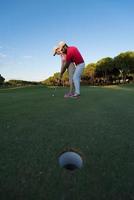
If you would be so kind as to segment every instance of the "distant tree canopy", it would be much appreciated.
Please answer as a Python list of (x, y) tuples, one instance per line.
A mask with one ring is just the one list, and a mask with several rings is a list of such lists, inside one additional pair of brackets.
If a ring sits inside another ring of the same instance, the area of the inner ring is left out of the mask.
[[(59, 84), (59, 80), (58, 82), (60, 75), (60, 73), (58, 72), (56, 73), (54, 73), (54, 75), (49, 77), (49, 78), (43, 81), (42, 80), (42, 84), (49, 85), (49, 86), (58, 85)], [(63, 76), (62, 80), (62, 84), (64, 85), (68, 85), (69, 84), (68, 81), (69, 80), (67, 71), (66, 71)]]
[(0, 85), (2, 85), (4, 83), (5, 79), (5, 78), (1, 76), (1, 73), (0, 75)]
[(17, 80), (10, 80), (7, 82), (5, 83), (12, 86), (21, 86), (32, 85), (36, 85), (40, 83), (38, 82), (31, 81)]
[(119, 54), (119, 55), (114, 58), (114, 64), (115, 66), (119, 71), (122, 76), (123, 80), (125, 80), (127, 76), (130, 76), (128, 75), (133, 74), (134, 76), (134, 52), (127, 51), (129, 52)]
[(105, 57), (107, 58), (104, 58), (100, 60), (96, 63), (96, 67), (95, 72), (97, 77), (104, 77), (106, 80), (108, 77), (109, 76), (113, 73), (113, 66), (114, 68), (113, 63), (113, 59), (109, 57)]
[(92, 78), (95, 74), (96, 64), (94, 63), (90, 63), (92, 64), (89, 64), (85, 67), (82, 77), (83, 80), (88, 80), (92, 79)]
[[(120, 83), (121, 81), (126, 82), (126, 80), (133, 80), (134, 82), (134, 52), (132, 51), (127, 51), (129, 52), (122, 53), (113, 58), (109, 57), (103, 58), (101, 59), (97, 62), (88, 64), (85, 68), (81, 79), (83, 84), (100, 84), (102, 83), (107, 84)], [(60, 73), (55, 73), (55, 74), (44, 81), (43, 80), (43, 84), (50, 85), (56, 85), (58, 82), (58, 80)], [(62, 80), (63, 80), (63, 84), (68, 85), (68, 74), (66, 71), (65, 73)]]

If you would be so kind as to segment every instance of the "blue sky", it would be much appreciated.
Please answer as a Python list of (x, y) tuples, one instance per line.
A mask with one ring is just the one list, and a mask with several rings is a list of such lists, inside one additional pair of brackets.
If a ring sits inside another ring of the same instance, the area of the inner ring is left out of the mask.
[(128, 50), (133, 51), (134, 49), (134, 1), (132, 0), (66, 0), (0, 0), (0, 72), (7, 80), (12, 79), (18, 79), (38, 81), (45, 79), (54, 73), (60, 71), (60, 59), (58, 56), (52, 57), (52, 48), (60, 41), (65, 41), (70, 45), (77, 46), (85, 59), (85, 63), (87, 64), (108, 56), (113, 57), (120, 53)]

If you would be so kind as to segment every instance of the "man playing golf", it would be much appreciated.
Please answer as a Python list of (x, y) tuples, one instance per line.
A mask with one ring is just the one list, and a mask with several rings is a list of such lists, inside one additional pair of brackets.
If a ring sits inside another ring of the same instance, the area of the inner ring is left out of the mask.
[(70, 63), (75, 63), (76, 68), (73, 76), (73, 80), (75, 88), (75, 94), (71, 97), (75, 98), (79, 98), (80, 96), (80, 80), (83, 70), (85, 66), (84, 60), (79, 51), (76, 47), (72, 46), (67, 46), (67, 44), (63, 42), (59, 45), (59, 51), (63, 52), (62, 53), (66, 55), (64, 64), (61, 69), (60, 78), (61, 79), (64, 73), (68, 67), (69, 67)]
[[(74, 90), (73, 77), (75, 69), (75, 65), (74, 63), (70, 63), (69, 67), (68, 68), (69, 82), (70, 88), (69, 92), (64, 95), (64, 98), (66, 98), (70, 97), (74, 95)], [(53, 51), (54, 55), (53, 53), (54, 57), (56, 54), (61, 56), (61, 70), (62, 70), (66, 61), (66, 55), (64, 54), (60, 51), (60, 47), (62, 44), (62, 42), (60, 42), (58, 46), (53, 48)]]

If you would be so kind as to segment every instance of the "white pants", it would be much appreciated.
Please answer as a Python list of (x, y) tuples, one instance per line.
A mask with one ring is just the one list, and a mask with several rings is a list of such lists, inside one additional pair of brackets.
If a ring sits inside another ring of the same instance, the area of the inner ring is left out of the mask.
[(83, 70), (85, 66), (85, 63), (82, 63), (77, 65), (73, 76), (73, 80), (75, 88), (75, 92), (76, 94), (80, 94), (80, 81)]

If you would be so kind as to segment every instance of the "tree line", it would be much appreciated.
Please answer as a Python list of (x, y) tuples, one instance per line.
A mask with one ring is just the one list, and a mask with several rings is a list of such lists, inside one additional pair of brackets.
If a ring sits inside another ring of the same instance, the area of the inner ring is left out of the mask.
[(0, 75), (0, 87), (14, 87), (29, 86), (42, 84), (40, 82), (30, 81), (19, 80), (15, 80), (13, 79), (6, 82), (5, 83), (5, 78)]
[[(126, 51), (128, 52), (121, 53), (115, 57), (114, 58), (108, 57), (103, 58), (95, 63), (92, 63), (88, 64), (85, 68), (81, 79), (81, 83), (84, 85), (90, 85), (88, 84), (94, 85), (113, 84), (123, 83), (130, 82), (134, 81), (134, 51)], [(50, 85), (57, 85), (58, 83), (59, 72), (55, 73), (54, 74), (54, 75), (43, 81), (43, 84)], [(66, 71), (63, 76), (62, 83), (64, 85), (68, 85), (68, 74)]]
[[(128, 52), (121, 53), (115, 57), (114, 58), (108, 57), (103, 58), (98, 61), (95, 63), (91, 63), (86, 66), (84, 70), (83, 74), (81, 78), (81, 83), (84, 85), (98, 85), (126, 83), (130, 82), (134, 82), (134, 51), (126, 51)], [(55, 73), (54, 74), (54, 75), (45, 80), (41, 82), (26, 81), (20, 80), (10, 80), (6, 82), (5, 83), (5, 79), (0, 73), (0, 86), (5, 86), (10, 87), (15, 86), (20, 87), (18, 86), (35, 85), (42, 84), (47, 86), (58, 85), (59, 83), (59, 77), (60, 73), (59, 72)], [(69, 85), (68, 77), (68, 73), (66, 72), (65, 72), (62, 79), (62, 85)]]

